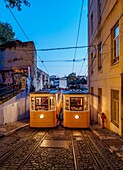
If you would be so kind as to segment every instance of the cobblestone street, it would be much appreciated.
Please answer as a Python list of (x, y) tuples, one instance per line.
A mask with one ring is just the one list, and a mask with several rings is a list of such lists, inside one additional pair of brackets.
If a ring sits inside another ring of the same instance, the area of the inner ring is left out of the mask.
[[(47, 129), (41, 129), (29, 128), (28, 122), (19, 123), (17, 128), (17, 121), (15, 125), (6, 125), (12, 130), (5, 134), (7, 134), (0, 138), (0, 164), (1, 170), (16, 169), (49, 169), (53, 169), (57, 170), (59, 169), (63, 170), (86, 169), (123, 169), (123, 164), (122, 157), (118, 155), (118, 148), (113, 145), (120, 141), (122, 145), (122, 141), (116, 134), (111, 132), (106, 129), (100, 129), (99, 126), (93, 126), (93, 131), (88, 130), (72, 129), (66, 129), (61, 126), (55, 128)], [(1, 127), (0, 129), (5, 132), (5, 127)], [(121, 145), (116, 145), (120, 147)], [(19, 127), (21, 128), (19, 131)], [(111, 134), (113, 138), (111, 138)], [(117, 151), (113, 148), (117, 149)]]

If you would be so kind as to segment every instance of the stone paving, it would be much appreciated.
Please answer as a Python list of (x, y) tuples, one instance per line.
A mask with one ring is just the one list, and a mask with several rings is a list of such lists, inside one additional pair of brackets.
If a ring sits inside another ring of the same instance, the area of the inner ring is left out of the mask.
[(120, 136), (113, 132), (105, 128), (103, 130), (102, 128), (99, 124), (95, 124), (91, 126), (91, 128), (96, 135), (108, 145), (110, 149), (109, 150), (114, 153), (123, 160), (123, 140)]
[[(112, 132), (107, 129), (102, 129), (100, 125), (98, 124), (94, 124), (92, 125), (91, 126), (91, 130), (102, 140), (109, 146), (111, 152), (115, 153), (115, 154), (123, 160), (123, 139), (122, 139), (116, 134)], [(13, 133), (19, 129), (21, 128), (29, 125), (29, 120), (27, 119), (25, 120), (23, 120), (11, 123), (5, 124), (0, 126), (0, 137), (7, 136)]]
[(29, 125), (29, 119), (26, 119), (22, 120), (10, 123), (2, 125), (0, 125), (0, 137), (7, 136), (13, 133), (21, 128), (22, 128)]

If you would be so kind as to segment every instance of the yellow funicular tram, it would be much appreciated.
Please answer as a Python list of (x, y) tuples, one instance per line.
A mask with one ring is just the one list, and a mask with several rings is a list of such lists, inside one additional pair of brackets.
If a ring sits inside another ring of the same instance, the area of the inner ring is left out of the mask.
[(30, 94), (30, 127), (53, 127), (57, 126), (57, 119), (61, 109), (62, 105), (62, 96), (61, 91), (57, 90), (43, 90), (35, 92), (34, 92)]
[(75, 128), (89, 128), (90, 126), (90, 114), (89, 101), (89, 97), (90, 95), (86, 92), (79, 90), (71, 90), (67, 91), (63, 91), (63, 121), (63, 125), (64, 127)]

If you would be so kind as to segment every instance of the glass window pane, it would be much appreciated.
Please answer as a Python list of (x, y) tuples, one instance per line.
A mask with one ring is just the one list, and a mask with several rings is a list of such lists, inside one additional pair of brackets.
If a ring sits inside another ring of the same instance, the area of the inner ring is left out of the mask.
[(114, 31), (114, 38), (118, 36), (119, 34), (119, 26), (117, 26)]
[(48, 97), (35, 97), (35, 110), (48, 110)]
[(74, 97), (70, 98), (70, 110), (77, 111), (83, 111), (83, 97)]
[(111, 107), (112, 121), (116, 126), (119, 126), (119, 91), (117, 90), (111, 90), (111, 98), (112, 96), (111, 101)]

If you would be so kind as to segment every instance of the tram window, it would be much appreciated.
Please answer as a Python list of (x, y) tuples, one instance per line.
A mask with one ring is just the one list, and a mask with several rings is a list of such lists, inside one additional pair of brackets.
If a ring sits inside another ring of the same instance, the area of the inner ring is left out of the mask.
[(48, 97), (36, 97), (35, 100), (35, 110), (48, 110)]
[(50, 110), (53, 110), (55, 107), (55, 103), (54, 105), (55, 101), (54, 103), (54, 97), (50, 97)]
[(70, 100), (70, 110), (75, 111), (83, 111), (83, 97), (71, 97)]
[(69, 110), (69, 98), (66, 98), (65, 103), (65, 110)]
[(32, 110), (36, 109), (34, 107), (34, 97), (31, 97), (31, 110)]
[(88, 97), (84, 97), (84, 110), (88, 110)]

